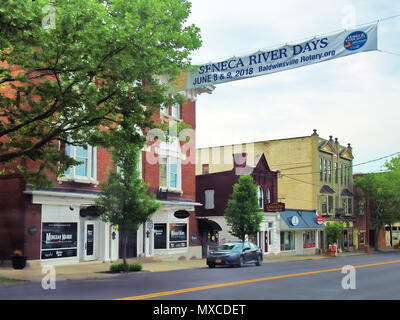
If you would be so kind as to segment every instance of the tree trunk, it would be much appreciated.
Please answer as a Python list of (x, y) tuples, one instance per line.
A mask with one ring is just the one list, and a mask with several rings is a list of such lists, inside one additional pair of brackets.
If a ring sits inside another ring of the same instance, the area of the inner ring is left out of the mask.
[(381, 228), (380, 227), (376, 227), (375, 232), (376, 230), (375, 235), (375, 250), (377, 250), (378, 252), (379, 248), (379, 237)]

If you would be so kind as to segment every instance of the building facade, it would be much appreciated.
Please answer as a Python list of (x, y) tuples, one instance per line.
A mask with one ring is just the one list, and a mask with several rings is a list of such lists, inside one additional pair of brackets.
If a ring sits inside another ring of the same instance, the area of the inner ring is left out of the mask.
[(279, 214), (271, 212), (266, 212), (267, 204), (276, 203), (278, 194), (277, 177), (277, 172), (271, 171), (263, 153), (258, 159), (255, 166), (248, 166), (246, 163), (246, 153), (233, 154), (234, 164), (232, 170), (210, 173), (207, 170), (207, 166), (203, 166), (203, 174), (196, 176), (196, 201), (204, 205), (196, 207), (196, 215), (198, 219), (202, 245), (202, 255), (206, 256), (209, 247), (217, 246), (220, 243), (231, 241), (238, 241), (240, 240), (229, 233), (229, 227), (225, 219), (224, 214), (228, 201), (232, 194), (234, 185), (238, 182), (240, 175), (251, 175), (257, 187), (259, 204), (259, 209), (264, 212), (263, 222), (261, 224), (259, 233), (253, 241), (258, 244), (264, 253), (275, 252), (279, 251), (279, 241), (276, 236)]
[[(278, 201), (285, 203), (286, 208), (298, 210), (312, 210), (322, 216), (327, 224), (334, 220), (345, 224), (345, 230), (340, 245), (341, 249), (350, 250), (354, 248), (353, 187), (352, 172), (353, 156), (352, 147), (348, 143), (346, 147), (340, 144), (337, 138), (324, 139), (319, 136), (316, 130), (309, 136), (252, 142), (234, 145), (197, 149), (198, 162), (195, 174), (200, 174), (203, 166), (207, 165), (210, 173), (232, 169), (232, 159), (228, 155), (237, 152), (246, 152), (248, 156), (248, 164), (259, 155), (264, 153), (272, 170), (279, 171), (278, 187)], [(320, 248), (327, 248), (320, 230), (318, 239)]]
[[(53, 178), (54, 188), (34, 190), (19, 174), (1, 175), (0, 181), (0, 249), (5, 256), (9, 256), (16, 250), (20, 250), (30, 260), (39, 260), (42, 265), (68, 264), (94, 260), (105, 261), (114, 261), (121, 257), (121, 249), (119, 239), (122, 232), (128, 236), (127, 257), (156, 256), (172, 258), (182, 258), (201, 257), (201, 250), (196, 219), (194, 213), (196, 204), (195, 197), (195, 146), (194, 132), (196, 125), (195, 111), (197, 95), (205, 92), (212, 93), (213, 87), (182, 92), (187, 96), (187, 103), (180, 106), (174, 106), (158, 111), (154, 116), (154, 121), (172, 124), (182, 121), (191, 125), (193, 138), (187, 143), (173, 139), (167, 143), (160, 140), (145, 147), (142, 151), (139, 166), (144, 181), (149, 187), (149, 192), (155, 193), (162, 206), (151, 218), (136, 231), (127, 231), (121, 226), (112, 226), (101, 221), (94, 201), (100, 189), (100, 183), (105, 183), (108, 170), (114, 170), (109, 152), (104, 149), (90, 146), (86, 148), (68, 145), (65, 150), (70, 156), (83, 163), (67, 170), (62, 178)], [(34, 167), (35, 163), (22, 159), (19, 164), (28, 167)]]

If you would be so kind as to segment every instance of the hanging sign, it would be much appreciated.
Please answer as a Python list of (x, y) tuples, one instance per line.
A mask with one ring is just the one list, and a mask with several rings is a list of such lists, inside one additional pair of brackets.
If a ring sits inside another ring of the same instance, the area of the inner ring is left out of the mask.
[(352, 30), (345, 30), (331, 35), (316, 37), (300, 43), (292, 44), (287, 44), (281, 47), (270, 50), (256, 52), (252, 54), (240, 57), (235, 57), (222, 61), (209, 63), (194, 67), (193, 71), (189, 72), (182, 72), (171, 85), (174, 90), (180, 90), (197, 88), (264, 75), (296, 68), (330, 60), (362, 52), (377, 50), (377, 23)]

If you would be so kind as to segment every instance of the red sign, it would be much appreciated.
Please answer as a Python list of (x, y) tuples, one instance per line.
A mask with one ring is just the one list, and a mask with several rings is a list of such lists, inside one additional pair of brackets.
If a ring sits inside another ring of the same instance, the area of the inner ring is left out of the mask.
[(317, 218), (317, 222), (318, 224), (322, 224), (324, 221), (323, 217), (322, 216), (318, 216)]
[(265, 206), (266, 211), (276, 212), (281, 211), (285, 211), (285, 203), (279, 202), (275, 203), (270, 203)]

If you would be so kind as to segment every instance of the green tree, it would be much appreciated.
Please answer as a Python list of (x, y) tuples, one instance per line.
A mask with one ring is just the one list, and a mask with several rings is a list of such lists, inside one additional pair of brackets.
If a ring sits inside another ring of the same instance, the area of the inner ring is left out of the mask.
[(143, 181), (137, 168), (141, 149), (141, 145), (131, 144), (126, 144), (122, 147), (123, 136), (118, 135), (122, 140), (114, 140), (115, 146), (112, 150), (112, 156), (114, 164), (118, 167), (117, 171), (111, 169), (108, 174), (107, 183), (101, 185), (101, 190), (99, 196), (95, 201), (101, 213), (100, 218), (104, 221), (120, 227), (120, 240), (122, 243), (123, 250), (122, 254), (124, 267), (127, 271), (126, 251), (127, 243), (127, 230), (137, 230), (139, 226), (149, 220), (152, 214), (158, 210), (161, 206), (155, 198), (155, 194), (148, 194), (148, 187)]
[(335, 221), (324, 226), (323, 230), (326, 235), (328, 244), (330, 244), (337, 243), (338, 239), (342, 237), (344, 228), (344, 224), (340, 224), (339, 222)]
[[(47, 169), (56, 176), (61, 176), (67, 168), (78, 163), (59, 150), (60, 145), (71, 143), (83, 146), (88, 143), (94, 146), (104, 143), (100, 131), (113, 131), (121, 123), (121, 114), (134, 120), (138, 128), (150, 128), (156, 125), (150, 120), (155, 111), (162, 106), (184, 101), (181, 95), (168, 96), (168, 86), (156, 79), (158, 75), (165, 76), (166, 80), (171, 80), (190, 65), (189, 53), (201, 46), (199, 30), (195, 25), (185, 25), (192, 6), (188, 0), (105, 0), (54, 1), (42, 0), (31, 1), (10, 0), (2, 2), (0, 9), (0, 140), (0, 163), (5, 167), (0, 173), (18, 170), (36, 187), (52, 185), (44, 173)], [(15, 162), (21, 158), (41, 163), (31, 170), (21, 166), (15, 167)]]
[(244, 175), (239, 177), (238, 182), (234, 185), (231, 199), (228, 200), (227, 208), (225, 210), (225, 218), (230, 228), (230, 233), (235, 236), (244, 241), (246, 235), (255, 235), (260, 229), (260, 225), (263, 219), (263, 212), (260, 211), (258, 201), (257, 192), (257, 188), (251, 175)]
[[(384, 227), (400, 221), (400, 156), (398, 156), (385, 163), (384, 167), (387, 171), (379, 173), (371, 173), (358, 177), (356, 181), (356, 186), (362, 191), (360, 196), (366, 198), (369, 203), (369, 212), (370, 224), (375, 227), (375, 233), (376, 239), (379, 239), (380, 233), (383, 228)], [(379, 249), (379, 241), (375, 241), (375, 249)]]

